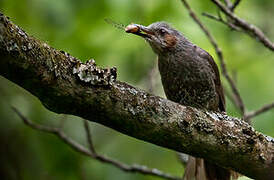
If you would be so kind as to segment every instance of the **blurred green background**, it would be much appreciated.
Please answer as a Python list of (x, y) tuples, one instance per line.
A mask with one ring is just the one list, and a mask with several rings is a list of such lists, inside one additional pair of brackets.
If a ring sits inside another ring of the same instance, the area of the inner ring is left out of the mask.
[[(105, 22), (103, 18), (110, 18), (126, 25), (133, 22), (147, 25), (156, 21), (167, 21), (186, 35), (193, 42), (209, 52), (217, 60), (214, 50), (203, 33), (191, 19), (179, 0), (50, 0), (0, 0), (0, 10), (14, 22), (31, 35), (47, 43), (54, 48), (66, 51), (84, 61), (93, 57), (99, 66), (110, 67), (115, 65), (118, 69), (118, 79), (148, 90), (148, 75), (156, 60), (156, 56), (143, 39), (125, 33), (121, 30), (115, 28)], [(35, 122), (54, 126), (58, 125), (63, 116), (51, 112), (44, 108), (37, 98), (4, 78), (0, 76), (0, 179), (49, 179), (55, 180), (64, 179), (71, 180), (80, 179), (84, 180), (88, 179), (121, 180), (129, 179), (136, 180), (155, 180), (160, 178), (124, 172), (112, 166), (101, 163), (86, 157), (74, 151), (55, 136), (36, 131), (24, 125), (11, 109), (11, 105), (15, 106), (27, 117)], [(249, 110), (254, 110), (274, 100), (274, 55), (259, 43), (242, 33), (230, 31), (227, 27), (221, 24), (200, 16), (202, 20), (214, 35), (223, 51), (229, 71), (237, 74), (237, 84), (244, 101)], [(96, 148), (98, 152), (130, 164), (137, 163), (156, 168), (175, 175), (182, 176), (183, 168), (173, 151), (140, 141), (94, 123), (90, 123)], [(236, 11), (238, 15), (260, 27), (270, 39), (274, 40), (274, 20), (274, 0), (247, 1), (243, 0)], [(65, 132), (71, 137), (81, 143), (86, 145), (85, 137), (82, 120), (78, 117), (68, 116), (64, 128)], [(274, 109), (253, 119), (253, 125), (259, 131), (274, 137)], [(197, 1), (191, 1), (192, 6), (199, 16), (203, 12), (216, 13), (218, 9), (209, 1)], [(156, 87), (155, 94), (164, 97), (158, 73), (155, 78)], [(227, 98), (228, 115), (239, 116), (238, 111)], [(223, 77), (224, 86), (228, 87)]]

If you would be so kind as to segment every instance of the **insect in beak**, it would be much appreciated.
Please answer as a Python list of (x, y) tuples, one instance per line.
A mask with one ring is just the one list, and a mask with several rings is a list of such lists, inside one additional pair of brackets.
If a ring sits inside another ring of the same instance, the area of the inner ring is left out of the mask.
[(147, 38), (152, 37), (150, 36), (155, 34), (150, 30), (150, 29), (145, 26), (137, 24), (131, 24), (127, 26), (126, 25), (125, 32), (135, 34), (142, 37)]

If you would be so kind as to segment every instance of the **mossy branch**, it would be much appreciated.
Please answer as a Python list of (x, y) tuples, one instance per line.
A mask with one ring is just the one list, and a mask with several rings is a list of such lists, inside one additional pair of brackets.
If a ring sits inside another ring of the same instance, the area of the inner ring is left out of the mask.
[(28, 35), (17, 26), (8, 20), (4, 15), (0, 13), (0, 74), (30, 92), (41, 100), (45, 107), (52, 111), (57, 113), (72, 114), (101, 124), (133, 137), (167, 148), (204, 158), (226, 168), (230, 168), (254, 179), (270, 179), (274, 177), (274, 139), (256, 131), (249, 125), (239, 119), (218, 113), (200, 110), (190, 107), (186, 107), (165, 99), (149, 94), (142, 90), (116, 80), (116, 68), (103, 69), (98, 68), (92, 60), (85, 64), (65, 52), (56, 50)]

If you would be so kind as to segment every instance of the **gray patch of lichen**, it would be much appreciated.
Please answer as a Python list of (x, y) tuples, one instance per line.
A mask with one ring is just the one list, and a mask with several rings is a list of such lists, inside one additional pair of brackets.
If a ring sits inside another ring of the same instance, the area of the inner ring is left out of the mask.
[(86, 83), (90, 83), (92, 85), (105, 85), (103, 86), (112, 85), (116, 80), (116, 69), (115, 67), (104, 69), (97, 67), (93, 58), (85, 63), (81, 63), (80, 61), (77, 62), (73, 69), (73, 74), (77, 74), (80, 80)]

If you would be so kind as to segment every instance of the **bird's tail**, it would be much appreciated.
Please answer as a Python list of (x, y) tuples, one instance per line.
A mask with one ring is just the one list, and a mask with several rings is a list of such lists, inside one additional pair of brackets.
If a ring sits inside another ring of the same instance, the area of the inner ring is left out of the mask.
[(190, 156), (188, 162), (186, 166), (184, 175), (183, 180), (224, 180), (237, 179), (238, 177), (238, 173), (236, 173), (218, 166), (211, 163), (200, 158), (195, 158)]

